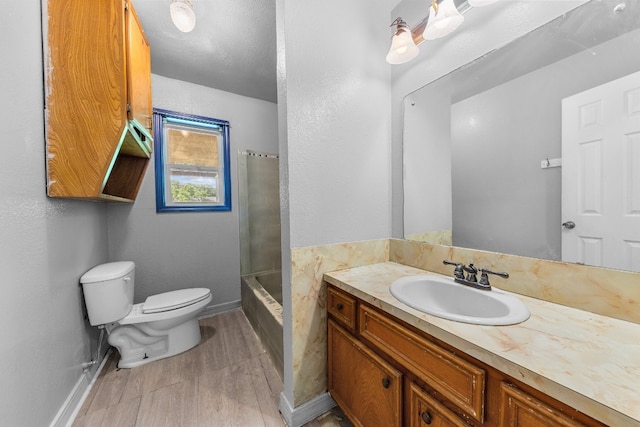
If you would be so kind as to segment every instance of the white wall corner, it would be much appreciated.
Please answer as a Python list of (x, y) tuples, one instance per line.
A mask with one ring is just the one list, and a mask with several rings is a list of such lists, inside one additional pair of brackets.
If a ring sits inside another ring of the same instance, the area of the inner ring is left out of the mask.
[(280, 394), (279, 410), (284, 420), (288, 427), (299, 427), (323, 414), (327, 412), (337, 405), (328, 392), (326, 392), (297, 407), (293, 408), (289, 401), (284, 393)]

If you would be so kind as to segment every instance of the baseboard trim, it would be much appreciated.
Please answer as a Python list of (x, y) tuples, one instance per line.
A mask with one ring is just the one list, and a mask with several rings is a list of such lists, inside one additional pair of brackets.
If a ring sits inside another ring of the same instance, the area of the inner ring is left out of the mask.
[(208, 306), (199, 314), (198, 319), (203, 319), (209, 317), (211, 317), (224, 312), (230, 311), (241, 308), (241, 300), (237, 300), (230, 302)]
[(288, 427), (299, 427), (308, 422), (327, 412), (337, 405), (327, 392), (326, 392), (297, 407), (293, 408), (284, 393), (280, 393), (279, 408), (280, 412)]
[(100, 364), (96, 364), (83, 373), (70, 393), (51, 423), (49, 427), (70, 427), (75, 419), (84, 402), (88, 396), (100, 373), (105, 365), (112, 350), (110, 348), (105, 354)]

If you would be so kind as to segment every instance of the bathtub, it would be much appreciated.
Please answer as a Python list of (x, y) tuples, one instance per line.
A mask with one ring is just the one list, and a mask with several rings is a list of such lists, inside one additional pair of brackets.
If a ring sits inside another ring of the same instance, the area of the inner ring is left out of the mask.
[(243, 311), (273, 362), (281, 378), (283, 377), (283, 338), (282, 315), (282, 297), (281, 274), (279, 270), (260, 274), (242, 276), (241, 287), (241, 303)]

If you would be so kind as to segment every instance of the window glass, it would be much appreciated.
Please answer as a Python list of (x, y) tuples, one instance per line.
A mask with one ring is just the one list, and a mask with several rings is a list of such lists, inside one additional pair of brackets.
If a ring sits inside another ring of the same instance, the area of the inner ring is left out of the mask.
[(177, 211), (203, 211), (221, 210), (226, 211), (231, 210), (229, 156), (229, 125), (227, 121), (185, 114), (164, 110), (154, 109), (154, 133), (156, 137), (156, 207), (158, 212)]

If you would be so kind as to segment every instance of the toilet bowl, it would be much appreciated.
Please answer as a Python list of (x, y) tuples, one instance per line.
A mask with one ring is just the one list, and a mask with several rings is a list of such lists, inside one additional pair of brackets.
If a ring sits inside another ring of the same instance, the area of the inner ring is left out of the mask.
[(198, 344), (201, 338), (197, 316), (208, 304), (212, 299), (211, 290), (204, 288), (195, 288), (183, 289), (150, 296), (143, 303), (133, 304), (135, 265), (132, 261), (102, 264), (93, 268), (80, 277), (90, 323), (93, 326), (104, 327), (108, 333), (108, 342), (120, 352), (119, 368), (132, 368), (160, 359), (172, 356), (190, 349)]

